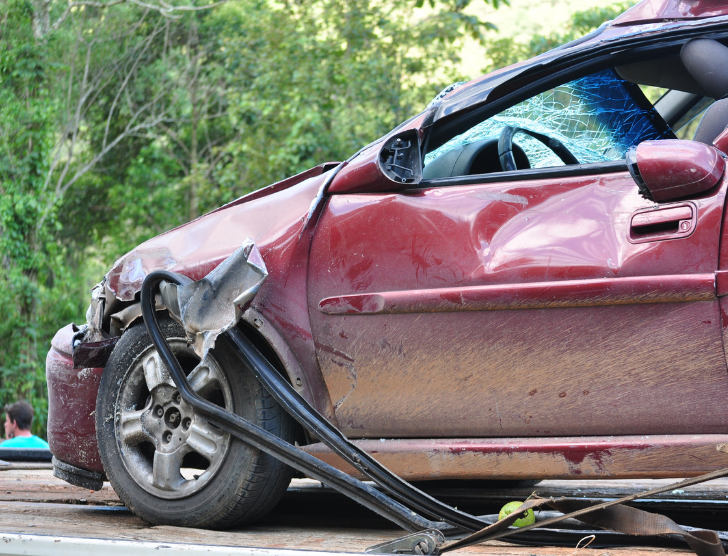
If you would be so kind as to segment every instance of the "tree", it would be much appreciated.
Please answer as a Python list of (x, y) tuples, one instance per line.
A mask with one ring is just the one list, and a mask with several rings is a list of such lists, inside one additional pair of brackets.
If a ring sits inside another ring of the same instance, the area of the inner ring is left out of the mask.
[[(45, 427), (45, 392), (44, 361), (52, 334), (63, 322), (82, 319), (84, 302), (73, 270), (78, 256), (71, 248), (83, 242), (64, 242), (63, 218), (59, 218), (71, 188), (99, 164), (115, 147), (162, 122), (165, 113), (160, 92), (167, 84), (156, 79), (152, 97), (130, 95), (130, 89), (141, 92), (137, 82), (140, 67), (150, 62), (149, 52), (163, 55), (164, 32), (171, 8), (117, 6), (113, 18), (106, 18), (106, 5), (90, 2), (69, 3), (65, 6), (45, 0), (10, 0), (0, 6), (0, 192), (0, 308), (0, 394), (3, 404), (23, 397), (32, 402), (38, 415), (33, 428), (41, 434)], [(78, 230), (65, 230), (66, 238)]]
[[(408, 2), (318, 0), (305, 3), (272, 4), (249, 0), (238, 0), (171, 24), (165, 70), (179, 76), (163, 122), (146, 135), (147, 142), (138, 150), (124, 148), (126, 169), (117, 168), (103, 182), (109, 204), (120, 208), (107, 222), (96, 218), (98, 234), (121, 228), (127, 233), (107, 236), (104, 244), (110, 261), (144, 239), (241, 195), (327, 160), (343, 160), (423, 107), (444, 85), (461, 77), (453, 70), (440, 69), (455, 66), (458, 48), (451, 37), (461, 36), (465, 29), (444, 31), (439, 12), (411, 25), (416, 8)], [(159, 67), (150, 69), (155, 76), (161, 72)]]
[(115, 259), (136, 244), (239, 195), (325, 161), (345, 158), (423, 107), (447, 83), (457, 79), (458, 41), (468, 33), (482, 38), (490, 25), (463, 14), (468, 0), (437, 0), (424, 15), (411, 0), (280, 0), (231, 0), (225, 4), (171, 5), (162, 0), (7, 0), (0, 9), (0, 225), (3, 271), (0, 275), (0, 402), (27, 397), (37, 409), (36, 432), (43, 432), (45, 400), (42, 362), (54, 329), (71, 320), (82, 323), (88, 287), (98, 280)]
[(38, 47), (33, 39), (32, 5), (24, 0), (9, 0), (0, 12), (0, 248), (2, 271), (0, 275), (0, 304), (3, 308), (3, 317), (0, 322), (0, 394), (7, 403), (23, 396), (33, 402), (43, 422), (45, 403), (44, 378), (38, 356), (38, 342), (43, 333), (44, 318), (39, 315), (47, 294), (46, 284), (55, 278), (46, 272), (47, 262), (58, 254), (49, 241), (48, 229), (36, 229), (49, 151), (53, 137), (53, 120), (46, 82), (48, 63), (44, 48)]
[(635, 1), (621, 1), (606, 7), (596, 7), (576, 12), (572, 15), (563, 32), (553, 32), (547, 35), (536, 34), (526, 43), (520, 42), (511, 37), (503, 37), (487, 39), (483, 43), (490, 61), (482, 71), (486, 73), (517, 62), (528, 59), (581, 37), (596, 29), (605, 22), (615, 18), (633, 5)]

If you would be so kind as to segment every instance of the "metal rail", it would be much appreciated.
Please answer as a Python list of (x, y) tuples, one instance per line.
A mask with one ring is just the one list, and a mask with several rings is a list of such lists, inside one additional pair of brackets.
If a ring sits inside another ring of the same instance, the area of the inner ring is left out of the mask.
[[(342, 458), (378, 484), (383, 492), (364, 483), (299, 449), (247, 420), (205, 400), (193, 390), (158, 325), (155, 304), (155, 294), (161, 281), (182, 285), (190, 281), (183, 276), (166, 271), (155, 271), (145, 278), (141, 291), (141, 308), (147, 330), (183, 399), (215, 425), (285, 463), (326, 484), (407, 530), (418, 533), (372, 547), (367, 551), (419, 554), (436, 554), (483, 541), (510, 536), (516, 532), (508, 528), (518, 515), (514, 513), (493, 524), (444, 504), (393, 474), (368, 454), (353, 444), (298, 394), (244, 335), (234, 327), (221, 336), (240, 360), (289, 414)], [(600, 511), (595, 525), (632, 534), (651, 535), (678, 534), (701, 556), (725, 556), (721, 540), (715, 531), (687, 531), (664, 516), (650, 517), (655, 515), (621, 505), (623, 503), (728, 475), (728, 467), (674, 484), (600, 503), (588, 500), (567, 499), (532, 499), (525, 502), (520, 509), (537, 508), (548, 505), (564, 513), (523, 528), (518, 532), (522, 534), (536, 527), (542, 527), (577, 517), (589, 524), (593, 519), (592, 512)], [(442, 534), (459, 539), (443, 546), (445, 538)], [(633, 521), (639, 525), (636, 529), (628, 523)], [(421, 514), (443, 521), (433, 521)], [(725, 445), (719, 450), (728, 451)]]
[(155, 291), (162, 280), (178, 285), (184, 283), (176, 274), (166, 271), (155, 271), (145, 278), (141, 291), (141, 307), (145, 325), (152, 341), (156, 347), (183, 399), (207, 418), (213, 424), (292, 467), (334, 488), (385, 518), (412, 532), (428, 529), (442, 529), (446, 523), (434, 522), (419, 515), (387, 495), (297, 448), (258, 426), (202, 398), (192, 388), (158, 325), (155, 307)]
[(303, 398), (292, 387), (271, 364), (239, 330), (233, 328), (224, 334), (235, 349), (233, 351), (245, 366), (253, 372), (256, 377), (283, 408), (299, 423), (317, 437), (332, 450), (362, 473), (370, 478), (392, 497), (420, 512), (458, 528), (475, 531), (488, 525), (478, 518), (450, 506), (421, 491), (388, 470), (366, 452), (349, 441), (344, 434), (331, 424)]

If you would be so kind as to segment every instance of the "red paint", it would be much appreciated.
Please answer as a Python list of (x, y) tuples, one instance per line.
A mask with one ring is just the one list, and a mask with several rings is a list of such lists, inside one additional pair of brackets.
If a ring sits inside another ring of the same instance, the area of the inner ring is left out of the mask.
[(615, 19), (611, 25), (616, 26), (634, 25), (638, 23), (689, 18), (704, 18), (728, 15), (728, 7), (723, 0), (642, 0), (641, 2)]
[(96, 441), (95, 416), (96, 397), (103, 368), (81, 369), (74, 369), (71, 354), (71, 344), (74, 331), (70, 324), (57, 332), (52, 341), (52, 346), (46, 359), (46, 369), (48, 380), (48, 417), (47, 428), (49, 445), (52, 453), (57, 459), (84, 469), (103, 473), (103, 468), (99, 457)]
[[(379, 165), (379, 154), (384, 142), (382, 141), (368, 147), (353, 161), (347, 164), (339, 173), (329, 189), (330, 193), (361, 191), (361, 185), (366, 184), (368, 190), (373, 191), (385, 191), (393, 187), (393, 182), (384, 176)], [(404, 189), (404, 186), (400, 186), (399, 189)]]
[[(309, 273), (309, 307), (318, 359), (340, 422), (349, 436), (360, 437), (480, 436), (705, 433), (728, 429), (728, 408), (714, 412), (698, 411), (709, 397), (721, 408), (728, 393), (728, 376), (714, 287), (726, 184), (694, 200), (696, 224), (692, 234), (678, 239), (630, 243), (630, 227), (634, 214), (655, 204), (643, 198), (628, 173), (601, 176), (443, 187), (395, 193), (333, 195), (322, 214), (312, 246)], [(650, 300), (658, 283), (666, 288)], [(352, 360), (336, 357), (335, 352), (346, 353)]]
[[(109, 287), (119, 300), (131, 301), (138, 292), (144, 277), (153, 269), (165, 269), (184, 274), (195, 280), (201, 279), (234, 251), (247, 238), (254, 239), (272, 273), (288, 272), (287, 268), (279, 269), (275, 267), (295, 246), (303, 229), (303, 222), (325, 178), (322, 174), (277, 192), (207, 214), (190, 223), (165, 233), (142, 244), (116, 262), (108, 274)], [(273, 255), (269, 264), (265, 251)]]
[[(294, 378), (301, 378), (300, 392), (323, 414), (335, 422), (332, 406), (315, 358), (306, 300), (307, 257), (311, 234), (304, 231), (304, 223), (311, 205), (326, 176), (319, 175), (279, 191), (205, 215), (194, 221), (144, 243), (118, 261), (109, 273), (109, 286), (123, 300), (132, 301), (137, 293), (145, 275), (153, 269), (164, 268), (182, 273), (194, 279), (200, 279), (227, 257), (248, 237), (256, 241), (269, 271), (269, 277), (250, 308), (267, 322), (258, 332), (269, 342)], [(64, 461), (90, 470), (100, 470), (96, 447), (93, 417), (87, 417), (94, 412), (98, 379), (103, 369), (92, 369), (89, 381), (76, 383), (70, 352), (70, 337), (67, 326), (59, 332), (47, 363), (47, 379), (49, 391), (49, 442), (55, 455)], [(80, 444), (95, 454), (86, 466), (77, 460)], [(75, 425), (78, 415), (83, 416), (79, 426)]]
[(352, 295), (327, 298), (319, 302), (319, 310), (328, 314), (424, 313), (428, 312), (469, 310), (473, 311), (567, 307), (586, 307), (602, 305), (620, 305), (644, 303), (663, 303), (693, 301), (707, 301), (715, 298), (715, 276), (711, 274), (634, 277), (615, 279), (578, 280), (572, 281), (451, 288), (427, 289)]
[(314, 167), (298, 174), (252, 192), (237, 199), (211, 212), (217, 212), (244, 203), (252, 201), (294, 186), (310, 178), (318, 176), (332, 169), (341, 163), (338, 162), (328, 162)]
[(726, 154), (728, 151), (728, 130), (724, 130), (721, 134), (719, 134), (713, 142), (713, 146), (723, 153)]
[(636, 147), (636, 158), (640, 174), (655, 201), (662, 202), (699, 194), (715, 186), (723, 175), (725, 168), (725, 163), (718, 151), (714, 148), (699, 142), (678, 140), (663, 140), (659, 141), (644, 141)]

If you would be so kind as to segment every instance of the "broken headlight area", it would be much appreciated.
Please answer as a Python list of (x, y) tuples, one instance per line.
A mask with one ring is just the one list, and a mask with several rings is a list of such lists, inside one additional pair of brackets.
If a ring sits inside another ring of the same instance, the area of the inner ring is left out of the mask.
[[(166, 309), (172, 317), (184, 326), (189, 341), (202, 360), (219, 335), (237, 324), (243, 313), (249, 306), (268, 274), (265, 264), (252, 239), (246, 239), (240, 247), (205, 277), (196, 282), (180, 274), (174, 275), (187, 283), (180, 286), (163, 281), (155, 301), (157, 311)], [(105, 312), (108, 306), (107, 299), (115, 296), (108, 286), (109, 280), (105, 279), (92, 290), (92, 299), (86, 315), (88, 323), (77, 328), (72, 339), (74, 368), (104, 367), (119, 338), (126, 328), (141, 317), (141, 310), (137, 302), (110, 316), (105, 330)]]
[(87, 324), (75, 329), (72, 341), (73, 359), (74, 369), (104, 367), (119, 337), (112, 337), (102, 329), (106, 304), (106, 281), (104, 280), (92, 289), (92, 299), (86, 314)]

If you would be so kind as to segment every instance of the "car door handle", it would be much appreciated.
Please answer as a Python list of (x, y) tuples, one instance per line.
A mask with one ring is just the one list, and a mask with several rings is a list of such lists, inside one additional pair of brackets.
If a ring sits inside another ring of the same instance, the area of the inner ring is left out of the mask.
[(630, 227), (630, 241), (636, 243), (648, 241), (655, 241), (689, 236), (694, 231), (696, 224), (696, 210), (690, 203), (680, 206), (645, 210), (639, 211), (632, 216)]

